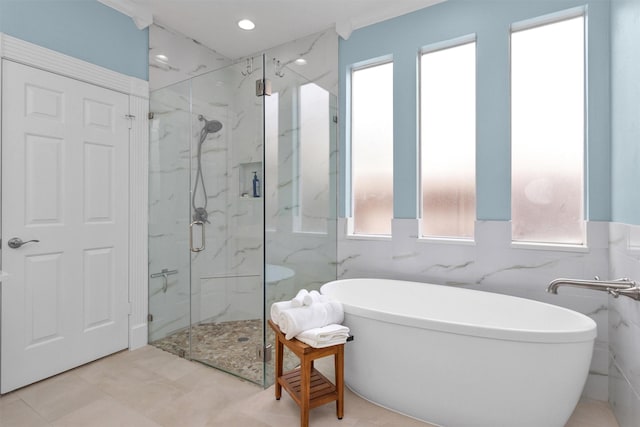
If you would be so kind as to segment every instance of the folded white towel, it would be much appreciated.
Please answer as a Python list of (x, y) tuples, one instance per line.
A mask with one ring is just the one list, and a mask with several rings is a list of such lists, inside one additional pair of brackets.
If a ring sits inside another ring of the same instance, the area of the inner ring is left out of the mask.
[(349, 327), (337, 324), (331, 324), (327, 326), (306, 330), (297, 335), (296, 338), (301, 340), (303, 339), (312, 340), (319, 343), (335, 341), (337, 339), (348, 338), (349, 334)]
[(270, 310), (270, 315), (271, 319), (274, 323), (278, 324), (280, 315), (282, 311), (287, 310), (293, 308), (292, 302), (289, 300), (283, 301), (273, 303)]
[(303, 304), (306, 306), (310, 305), (313, 303), (320, 302), (324, 302), (328, 301), (328, 297), (325, 296), (320, 294), (317, 290), (313, 290), (311, 291), (307, 293), (309, 294), (304, 295), (303, 300)]
[(322, 327), (331, 324), (341, 324), (344, 318), (344, 314), (342, 304), (336, 301), (323, 302), (315, 303), (309, 306), (300, 307), (284, 310), (280, 315), (278, 322), (280, 328), (288, 340), (306, 330)]
[(300, 290), (299, 290), (295, 297), (291, 300), (293, 307), (302, 307), (304, 304), (304, 297), (310, 293), (305, 289), (302, 289)]
[(300, 341), (305, 343), (312, 347), (316, 348), (320, 348), (329, 347), (334, 345), (346, 343), (348, 336), (343, 337), (339, 337), (334, 339), (330, 341), (325, 341), (319, 342), (315, 340), (305, 338), (295, 337)]

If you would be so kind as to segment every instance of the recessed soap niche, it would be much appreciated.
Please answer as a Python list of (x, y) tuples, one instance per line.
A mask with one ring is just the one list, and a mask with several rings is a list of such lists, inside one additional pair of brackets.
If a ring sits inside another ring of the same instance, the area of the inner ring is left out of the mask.
[[(239, 169), (239, 196), (242, 198), (257, 198), (262, 197), (263, 191), (262, 164), (261, 162), (253, 162), (249, 163), (241, 163)], [(253, 186), (254, 174), (258, 179), (258, 197), (254, 196)]]

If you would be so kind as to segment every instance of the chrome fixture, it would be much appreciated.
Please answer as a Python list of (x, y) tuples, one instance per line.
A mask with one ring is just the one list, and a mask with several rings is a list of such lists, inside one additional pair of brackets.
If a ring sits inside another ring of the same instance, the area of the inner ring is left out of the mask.
[[(193, 210), (192, 219), (195, 221), (210, 223), (208, 220), (207, 204), (208, 200), (202, 170), (202, 146), (206, 139), (208, 134), (217, 132), (221, 130), (223, 126), (222, 123), (217, 120), (208, 120), (202, 115), (198, 115), (198, 121), (204, 121), (204, 125), (200, 132), (200, 136), (197, 151), (197, 169), (192, 197), (192, 206)], [(203, 199), (204, 206), (200, 207), (196, 207), (196, 197), (199, 185), (202, 187)]]
[[(205, 229), (205, 224), (203, 221), (195, 220), (190, 223), (189, 228), (189, 238), (190, 250), (193, 252), (200, 252), (204, 250), (206, 246)], [(194, 242), (193, 231), (194, 226), (199, 226), (201, 230), (201, 241), (199, 247), (194, 247), (193, 242)]]
[(33, 242), (39, 242), (39, 240), (33, 240), (23, 241), (19, 238), (18, 237), (14, 237), (14, 238), (9, 239), (7, 243), (9, 247), (10, 248), (14, 249), (18, 249), (19, 248), (25, 244)]
[(253, 68), (253, 57), (246, 59), (246, 71), (241, 71), (241, 73), (243, 76), (247, 76), (253, 73), (254, 69)]
[(272, 88), (271, 81), (268, 79), (259, 79), (257, 80), (256, 81), (256, 97), (269, 96), (271, 96), (272, 92)]
[(567, 286), (584, 288), (593, 290), (604, 291), (617, 298), (621, 295), (640, 301), (640, 288), (636, 282), (627, 278), (623, 278), (607, 281), (601, 281), (597, 275), (593, 280), (587, 280), (560, 278), (553, 280), (547, 288), (547, 292), (554, 294), (558, 293), (557, 289), (561, 286)]
[(274, 67), (275, 69), (274, 73), (276, 76), (281, 78), (285, 76), (284, 72), (283, 71), (284, 65), (281, 64), (280, 60), (276, 59), (278, 58), (273, 58)]
[(173, 275), (178, 273), (178, 270), (169, 270), (165, 268), (163, 269), (162, 269), (160, 273), (155, 273), (150, 275), (151, 278), (163, 277), (163, 285), (162, 289), (163, 293), (166, 293), (168, 286), (168, 277), (169, 275)]

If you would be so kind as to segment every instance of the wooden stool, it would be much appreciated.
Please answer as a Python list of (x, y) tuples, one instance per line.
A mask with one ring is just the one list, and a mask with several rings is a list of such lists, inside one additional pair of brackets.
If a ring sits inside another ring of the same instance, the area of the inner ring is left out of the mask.
[[(336, 400), (336, 412), (338, 420), (343, 418), (344, 404), (344, 343), (322, 348), (314, 348), (296, 339), (288, 340), (276, 324), (269, 320), (269, 326), (274, 330), (276, 337), (275, 388), (275, 400), (280, 400), (283, 386), (300, 408), (301, 422), (301, 427), (309, 427), (309, 410)], [(335, 385), (314, 368), (314, 360), (324, 357), (334, 354), (335, 372)], [(301, 368), (283, 373), (283, 357), (284, 345), (300, 359)]]

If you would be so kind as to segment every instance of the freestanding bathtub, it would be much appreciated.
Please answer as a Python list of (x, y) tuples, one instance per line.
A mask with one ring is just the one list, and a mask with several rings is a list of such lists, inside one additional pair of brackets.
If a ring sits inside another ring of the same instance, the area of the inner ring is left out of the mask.
[(394, 280), (372, 279), (346, 279), (327, 283), (321, 287), (321, 293), (343, 303), (346, 324), (355, 338), (345, 348), (345, 382), (350, 389), (373, 403), (427, 422), (448, 427), (563, 427), (578, 402), (588, 374), (596, 331), (596, 323), (585, 315), (549, 304), (498, 294), (431, 284)]

